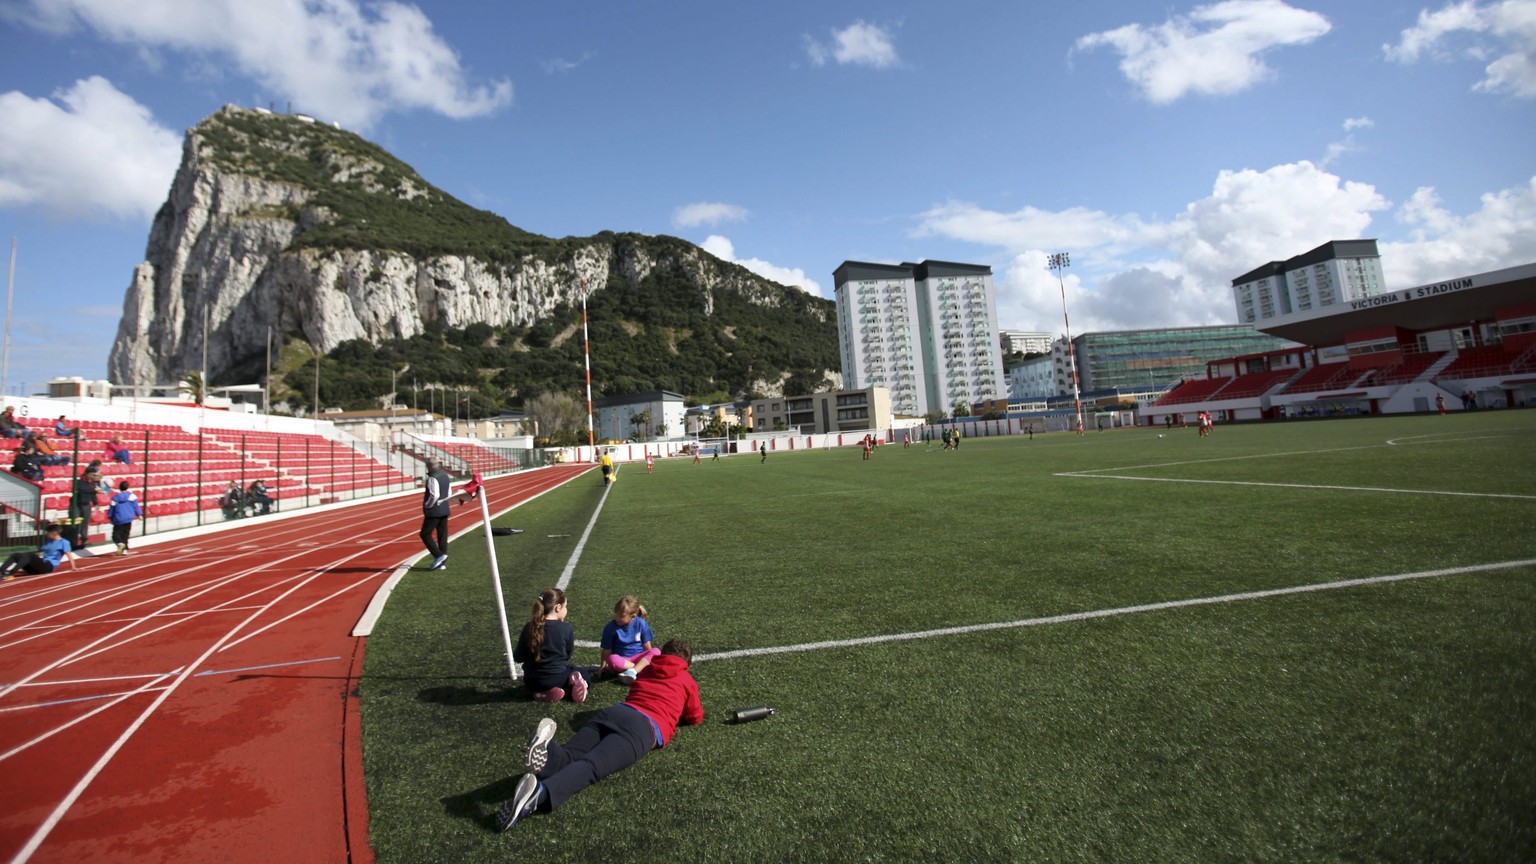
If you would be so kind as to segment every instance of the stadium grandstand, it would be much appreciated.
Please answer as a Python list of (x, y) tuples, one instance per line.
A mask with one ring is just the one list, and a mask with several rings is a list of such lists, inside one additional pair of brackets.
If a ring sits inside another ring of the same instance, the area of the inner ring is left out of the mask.
[(1435, 411), (1442, 402), (1450, 410), (1536, 406), (1536, 267), (1535, 263), (1382, 293), (1346, 303), (1260, 320), (1255, 329), (1300, 344), (1301, 348), (1245, 355), (1207, 362), (1205, 376), (1185, 380), (1140, 407), (1141, 419), (1149, 425), (1192, 422), (1199, 411), (1209, 411), (1221, 422), (1312, 417), (1405, 413)]
[[(539, 464), (537, 453), (522, 441), (494, 442), (395, 431), (381, 444), (372, 444), (325, 421), (121, 399), (81, 397), (5, 397), (3, 403), (18, 423), (0, 443), (5, 468), (14, 468), (25, 442), (43, 443), (56, 454), (29, 479), (10, 469), (0, 477), (0, 546), (34, 545), (47, 523), (60, 523), (85, 533), (86, 545), (105, 542), (111, 530), (106, 514), (108, 499), (125, 479), (143, 506), (145, 517), (134, 526), (136, 536), (250, 516), (249, 488), (260, 480), (278, 512), (418, 489), (425, 459), (434, 458), (457, 478), (500, 475)], [(100, 460), (101, 490), (87, 524), (80, 527), (70, 506), (77, 480), (94, 460)], [(62, 416), (72, 435), (55, 435), (55, 422)], [(113, 450), (126, 449), (130, 462), (115, 460)]]

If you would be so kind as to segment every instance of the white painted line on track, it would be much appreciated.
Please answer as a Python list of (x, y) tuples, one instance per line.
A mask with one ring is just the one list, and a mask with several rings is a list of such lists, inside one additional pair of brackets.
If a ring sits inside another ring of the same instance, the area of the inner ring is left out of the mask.
[(745, 649), (695, 655), (692, 662), (698, 662), (855, 647), (993, 631), (1084, 621), (1140, 613), (1228, 603), (1405, 581), (1536, 566), (1536, 558), (1495, 563), (1345, 580), (1282, 588), (1138, 605), (1012, 621), (960, 626), (907, 633), (891, 634), (782, 646)]
[(158, 676), (135, 690), (127, 692), (107, 703), (102, 705), (9, 750), (0, 754), (0, 762), (8, 759), (100, 713), (109, 709), (139, 693), (152, 692), (168, 689), (156, 686), (161, 682), (177, 673), (171, 673), (166, 675)]
[[(146, 692), (158, 692), (160, 688), (151, 687), (147, 688), (140, 687), (130, 691), (126, 691), (60, 699), (36, 703), (0, 708), (0, 713), (8, 713), (77, 703), (102, 699), (110, 699), (122, 696), (131, 696)], [(53, 732), (61, 731), (57, 729)]]
[(244, 636), (225, 645), (220, 651), (227, 650), (267, 631), (338, 597), (354, 590), (358, 587), (376, 578), (377, 574), (373, 574), (359, 580), (291, 613), (268, 624)]
[(268, 669), (288, 667), (313, 663), (333, 661), (343, 659), (338, 656), (317, 658), (228, 669), (220, 670), (205, 670), (197, 673), (192, 677), (201, 677), (226, 674), (231, 674)]

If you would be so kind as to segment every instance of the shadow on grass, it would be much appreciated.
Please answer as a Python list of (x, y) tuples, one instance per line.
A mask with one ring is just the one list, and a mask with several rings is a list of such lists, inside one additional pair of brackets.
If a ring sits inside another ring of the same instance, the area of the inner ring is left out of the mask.
[(532, 702), (525, 688), (500, 686), (487, 690), (477, 686), (460, 686), (446, 685), (426, 688), (418, 692), (417, 697), (420, 701), (443, 705), (477, 705), (513, 702)]
[[(519, 772), (469, 791), (441, 798), (445, 813), (452, 818), (465, 820), (476, 824), (492, 832), (496, 832), (495, 813), (501, 804), (512, 797), (523, 774)], [(569, 732), (574, 733), (592, 720), (601, 709), (579, 711), (572, 715), (569, 725)], [(438, 690), (450, 690), (459, 688), (432, 688)], [(489, 699), (483, 701), (499, 701)]]

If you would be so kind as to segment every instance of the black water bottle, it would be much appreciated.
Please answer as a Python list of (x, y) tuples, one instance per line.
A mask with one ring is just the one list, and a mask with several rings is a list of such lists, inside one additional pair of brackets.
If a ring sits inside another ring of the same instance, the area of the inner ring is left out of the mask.
[(733, 710), (731, 714), (731, 722), (738, 724), (764, 719), (775, 713), (775, 709), (768, 706), (755, 706), (746, 708)]

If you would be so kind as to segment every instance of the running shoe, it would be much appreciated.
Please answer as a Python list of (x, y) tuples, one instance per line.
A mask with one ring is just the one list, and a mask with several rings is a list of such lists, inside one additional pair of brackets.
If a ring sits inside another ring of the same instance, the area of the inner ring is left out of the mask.
[(431, 570), (442, 570), (446, 568), (446, 562), (448, 557), (446, 554), (442, 554), (435, 557), (429, 568)]
[(555, 735), (557, 724), (552, 718), (542, 718), (539, 723), (526, 748), (525, 761), (525, 767), (528, 772), (535, 773), (543, 769), (548, 761), (548, 745)]
[(521, 778), (512, 797), (501, 806), (495, 815), (495, 824), (498, 831), (505, 831), (511, 828), (521, 819), (533, 813), (539, 796), (540, 785), (535, 775), (528, 773)]
[(618, 678), (619, 683), (626, 684), (631, 684), (637, 679), (638, 671), (632, 668), (619, 673)]
[(565, 696), (566, 691), (559, 687), (556, 687), (533, 694), (533, 700), (541, 702), (557, 702), (562, 700)]
[(573, 702), (579, 703), (584, 702), (588, 692), (588, 684), (582, 675), (579, 671), (573, 670), (568, 680), (568, 686), (570, 695)]

